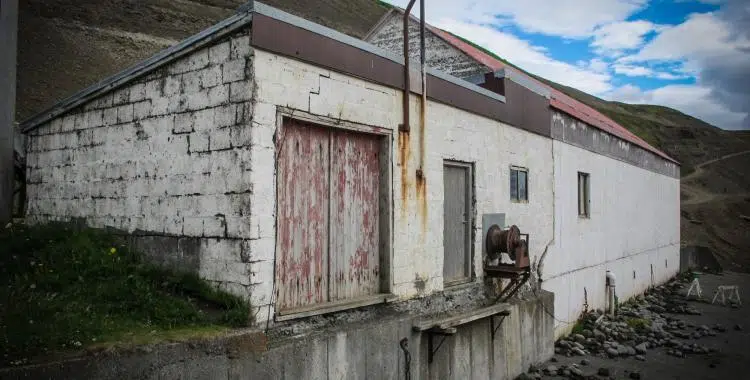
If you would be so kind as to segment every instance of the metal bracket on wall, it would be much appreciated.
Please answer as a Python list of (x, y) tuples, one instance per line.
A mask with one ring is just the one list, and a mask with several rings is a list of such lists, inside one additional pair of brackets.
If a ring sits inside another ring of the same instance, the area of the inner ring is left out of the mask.
[[(457, 333), (457, 330), (454, 326), (449, 328), (434, 328), (427, 330), (428, 338), (428, 363), (432, 363), (434, 356), (437, 352), (444, 342), (447, 336), (454, 335)], [(434, 344), (434, 340), (436, 336), (442, 337), (436, 347)]]
[[(524, 271), (512, 277), (510, 282), (501, 292), (495, 299), (496, 302), (505, 302), (509, 299), (526, 283), (530, 276), (530, 271), (527, 267)], [(485, 267), (485, 272), (487, 272), (487, 267)]]
[[(492, 318), (496, 315), (502, 315), (504, 316), (509, 314), (510, 305), (506, 304), (494, 304), (489, 306), (462, 312), (447, 317), (433, 318), (428, 318), (415, 321), (412, 330), (416, 332), (422, 332), (428, 334), (428, 363), (432, 363), (435, 355), (444, 342), (447, 336), (456, 334), (457, 330), (456, 326), (460, 326), (466, 324), (485, 318)], [(438, 343), (437, 338), (440, 338)]]
[[(503, 312), (498, 314), (490, 317), (491, 338), (494, 341), (497, 330), (499, 329), (504, 321), (504, 320), (510, 313), (509, 311), (505, 311)], [(495, 321), (495, 317), (498, 317), (496, 316), (500, 316), (499, 322), (496, 325)]]

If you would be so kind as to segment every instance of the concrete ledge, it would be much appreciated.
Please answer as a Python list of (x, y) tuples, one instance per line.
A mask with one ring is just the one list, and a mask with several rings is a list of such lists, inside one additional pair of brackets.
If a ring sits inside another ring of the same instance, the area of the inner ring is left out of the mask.
[(258, 331), (242, 331), (208, 340), (171, 343), (87, 354), (58, 361), (23, 367), (0, 369), (0, 379), (50, 379), (69, 378), (102, 379), (182, 379), (313, 378), (318, 379), (335, 378), (402, 379), (406, 370), (404, 353), (399, 344), (405, 337), (412, 363), (408, 369), (412, 378), (470, 379), (477, 378), (512, 379), (527, 369), (529, 365), (545, 361), (553, 354), (553, 318), (544, 310), (553, 306), (553, 293), (540, 290), (540, 297), (506, 305), (510, 312), (493, 339), (489, 320), (485, 318), (456, 326), (456, 334), (448, 337), (430, 365), (427, 361), (427, 334), (412, 331), (413, 323), (430, 316), (403, 312), (392, 314), (386, 312), (364, 321), (352, 318), (354, 313), (330, 316), (331, 320), (351, 319), (322, 329), (313, 328), (295, 335), (293, 326), (304, 327), (305, 321), (294, 323), (289, 336), (280, 336), (271, 330), (268, 335)]

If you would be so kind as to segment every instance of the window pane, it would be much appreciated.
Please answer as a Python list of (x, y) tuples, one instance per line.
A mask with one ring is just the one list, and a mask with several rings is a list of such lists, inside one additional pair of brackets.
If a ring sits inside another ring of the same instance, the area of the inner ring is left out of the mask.
[(578, 203), (579, 215), (584, 216), (589, 216), (589, 175), (586, 173), (582, 173), (578, 172)]
[(589, 214), (589, 177), (586, 173), (583, 178), (584, 180), (584, 184), (583, 188), (584, 194), (584, 205), (583, 203), (584, 211), (584, 215), (588, 216)]
[(521, 200), (527, 200), (527, 172), (523, 171), (518, 171), (518, 199)]
[(579, 173), (578, 174), (578, 215), (582, 215), (584, 214), (583, 205), (583, 201), (585, 197), (583, 190), (584, 185), (583, 184), (583, 174)]
[(511, 199), (513, 200), (517, 200), (518, 198), (518, 171), (513, 169), (511, 169), (510, 174), (510, 191)]

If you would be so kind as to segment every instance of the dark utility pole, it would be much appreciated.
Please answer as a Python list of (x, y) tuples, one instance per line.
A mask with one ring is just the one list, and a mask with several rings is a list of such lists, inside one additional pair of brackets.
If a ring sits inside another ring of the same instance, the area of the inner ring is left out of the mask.
[(14, 135), (15, 131), (13, 125), (15, 117), (16, 77), (18, 0), (0, 0), (0, 220), (3, 224), (0, 228), (4, 228), (4, 223), (12, 219), (14, 179)]

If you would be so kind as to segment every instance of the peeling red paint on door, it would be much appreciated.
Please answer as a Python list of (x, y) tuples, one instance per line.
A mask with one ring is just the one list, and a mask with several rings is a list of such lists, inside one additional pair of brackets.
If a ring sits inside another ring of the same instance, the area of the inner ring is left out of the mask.
[(379, 230), (379, 197), (381, 136), (320, 127), (307, 123), (285, 119), (277, 148), (278, 159), (277, 274), (277, 306), (281, 311), (314, 304), (380, 293)]
[(333, 130), (331, 137), (332, 154), (331, 159), (331, 176), (339, 179), (336, 186), (332, 187), (331, 203), (330, 260), (331, 273), (334, 278), (331, 282), (331, 301), (351, 298), (378, 293), (380, 289), (378, 252), (379, 246), (379, 181), (380, 165), (379, 160), (380, 140), (379, 136), (338, 130)]
[(328, 203), (330, 190), (328, 177), (329, 157), (329, 133), (327, 129), (292, 120), (285, 120), (282, 137), (278, 147), (279, 151), (278, 167), (277, 276), (278, 285), (277, 306), (282, 310), (323, 302), (328, 299)]

